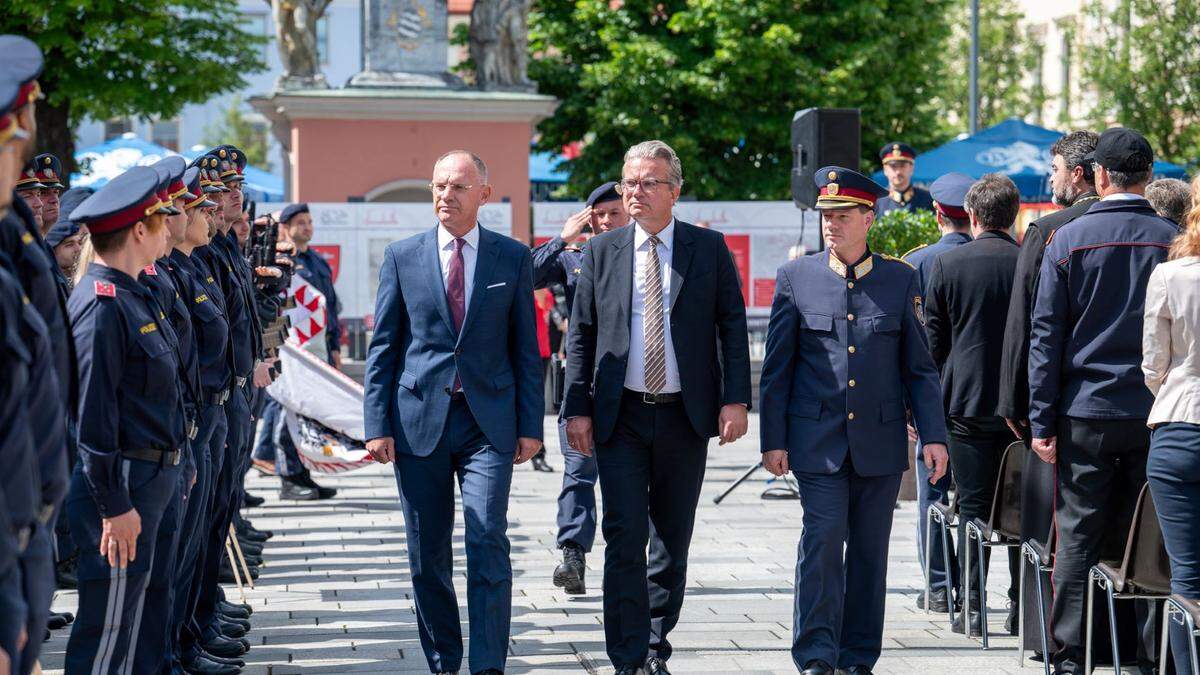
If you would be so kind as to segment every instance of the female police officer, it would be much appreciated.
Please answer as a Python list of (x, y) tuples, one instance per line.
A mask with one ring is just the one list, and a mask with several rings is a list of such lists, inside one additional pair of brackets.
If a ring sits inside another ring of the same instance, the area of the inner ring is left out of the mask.
[(167, 232), (156, 191), (159, 180), (153, 168), (137, 166), (114, 179), (74, 210), (70, 217), (89, 226), (95, 257), (68, 302), (80, 367), (79, 460), (74, 468), (67, 505), (72, 534), (80, 548), (78, 616), (68, 643), (66, 673), (125, 673), (137, 650), (138, 632), (162, 631), (169, 611), (167, 598), (146, 594), (162, 514), (178, 490), (179, 463), (186, 438), (176, 355), (164, 337), (165, 332), (151, 292), (135, 278), (165, 250)]

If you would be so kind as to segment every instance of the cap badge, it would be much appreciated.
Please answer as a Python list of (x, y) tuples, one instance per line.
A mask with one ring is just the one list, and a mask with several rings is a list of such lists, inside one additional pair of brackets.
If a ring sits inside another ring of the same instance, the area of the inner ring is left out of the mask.
[(826, 187), (826, 191), (828, 195), (837, 195), (839, 192), (839, 185), (836, 183), (829, 183)]

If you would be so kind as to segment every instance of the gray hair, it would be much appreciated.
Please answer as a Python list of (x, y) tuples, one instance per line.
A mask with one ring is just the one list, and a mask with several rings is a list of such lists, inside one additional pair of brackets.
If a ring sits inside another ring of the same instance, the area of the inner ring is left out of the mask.
[(438, 158), (435, 163), (435, 167), (447, 159), (453, 156), (460, 155), (467, 157), (474, 165), (481, 179), (482, 184), (488, 184), (488, 170), (486, 165), (482, 159), (474, 153), (466, 150), (457, 149), (449, 151)]
[(1188, 184), (1182, 180), (1171, 178), (1163, 178), (1152, 182), (1146, 187), (1145, 195), (1157, 214), (1167, 218), (1178, 224), (1182, 224), (1187, 213), (1192, 207), (1192, 195)]
[(623, 162), (627, 164), (634, 159), (656, 159), (665, 161), (668, 166), (668, 181), (675, 186), (681, 186), (683, 182), (681, 162), (673, 149), (665, 143), (659, 140), (649, 140), (637, 144), (629, 148), (624, 156)]
[(1008, 176), (998, 173), (990, 173), (983, 176), (971, 186), (966, 195), (964, 207), (973, 215), (981, 228), (985, 230), (1003, 230), (1013, 225), (1019, 212), (1020, 204), (1020, 193), (1014, 183)]

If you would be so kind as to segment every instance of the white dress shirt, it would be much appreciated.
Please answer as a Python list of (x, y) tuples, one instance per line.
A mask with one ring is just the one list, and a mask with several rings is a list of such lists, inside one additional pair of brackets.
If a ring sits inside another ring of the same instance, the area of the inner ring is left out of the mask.
[(1159, 264), (1150, 274), (1145, 298), (1142, 348), (1143, 354), (1142, 367), (1147, 387), (1156, 396), (1147, 421), (1150, 426), (1174, 422), (1200, 424), (1200, 257), (1188, 256)]
[[(477, 225), (463, 236), (465, 243), (462, 249), (464, 269), (464, 318), (469, 307), (472, 293), (475, 268), (478, 254), (479, 235), (479, 226)], [(437, 232), (439, 251), (439, 257), (444, 289), (448, 289), (450, 263), (454, 254), (455, 246), (454, 242), (455, 236), (446, 229), (444, 225), (439, 224)]]
[[(640, 225), (634, 222), (634, 257), (629, 352), (624, 387), (634, 391), (645, 392), (645, 346), (644, 339), (645, 281), (643, 274), (649, 250), (649, 236)], [(661, 393), (675, 393), (681, 390), (678, 368), (671, 337), (670, 313), (671, 269), (675, 220), (673, 219), (658, 235), (657, 251), (662, 279), (663, 310), (666, 380)]]
[(1123, 192), (1119, 193), (1113, 193), (1101, 198), (1101, 201), (1121, 201), (1140, 200), (1144, 200), (1145, 196), (1132, 193), (1126, 193)]

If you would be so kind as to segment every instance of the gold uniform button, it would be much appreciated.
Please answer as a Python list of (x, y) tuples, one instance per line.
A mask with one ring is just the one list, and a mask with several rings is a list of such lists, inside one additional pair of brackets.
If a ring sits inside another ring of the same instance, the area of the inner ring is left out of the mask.
[(856, 351), (856, 350), (855, 346), (852, 345), (848, 347), (848, 352), (853, 355)]
[(856, 386), (856, 382), (854, 379), (850, 379), (848, 383), (849, 387), (851, 387), (852, 388)]
[(847, 320), (850, 321), (854, 321), (856, 316), (852, 313), (851, 313), (847, 315)]
[(854, 420), (855, 418), (855, 416), (853, 412), (849, 412), (851, 413), (848, 413), (848, 419), (850, 420)]
[(851, 282), (847, 282), (847, 286), (849, 289), (853, 289), (855, 285), (854, 282), (850, 281)]

